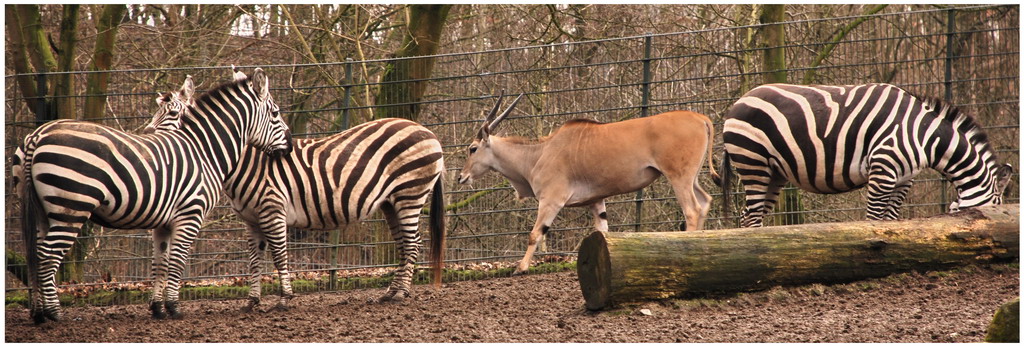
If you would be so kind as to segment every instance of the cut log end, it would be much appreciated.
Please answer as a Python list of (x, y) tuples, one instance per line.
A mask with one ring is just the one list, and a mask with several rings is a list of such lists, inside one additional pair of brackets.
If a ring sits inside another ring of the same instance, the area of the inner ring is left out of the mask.
[(577, 271), (581, 287), (585, 300), (585, 305), (588, 310), (598, 310), (606, 306), (608, 300), (610, 285), (609, 287), (610, 260), (605, 235), (601, 232), (594, 232), (582, 241), (578, 256)]

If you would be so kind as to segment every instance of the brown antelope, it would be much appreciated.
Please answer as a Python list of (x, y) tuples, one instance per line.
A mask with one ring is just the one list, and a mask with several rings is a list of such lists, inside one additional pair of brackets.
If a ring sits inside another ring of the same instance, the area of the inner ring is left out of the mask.
[(673, 111), (647, 117), (606, 124), (590, 120), (579, 119), (569, 121), (546, 137), (533, 141), (518, 137), (502, 137), (494, 135), (500, 122), (510, 113), (521, 98), (522, 94), (500, 115), (495, 117), (501, 103), (502, 96), (487, 116), (476, 138), (469, 146), (469, 154), (459, 180), (463, 185), (493, 169), (508, 179), (521, 199), (535, 197), (539, 202), (537, 218), (529, 237), (526, 253), (517, 268), (516, 274), (526, 271), (538, 244), (547, 232), (559, 211), (564, 207), (589, 206), (594, 216), (594, 227), (600, 231), (608, 231), (605, 199), (610, 196), (636, 191), (647, 186), (661, 175), (665, 175), (672, 186), (686, 219), (685, 230), (702, 230), (712, 197), (697, 184), (697, 176), (707, 153), (711, 175), (717, 181), (718, 175), (710, 164), (713, 134), (713, 125), (705, 115), (687, 111)]

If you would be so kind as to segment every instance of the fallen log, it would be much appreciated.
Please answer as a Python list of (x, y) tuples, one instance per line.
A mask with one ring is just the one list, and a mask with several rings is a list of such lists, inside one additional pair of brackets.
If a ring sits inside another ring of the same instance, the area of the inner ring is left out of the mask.
[(996, 343), (1020, 343), (1019, 337), (1020, 329), (1019, 321), (1020, 311), (1019, 307), (1020, 297), (1001, 305), (995, 314), (987, 329), (987, 333), (985, 338), (985, 342)]
[(766, 289), (776, 285), (829, 284), (881, 277), (901, 272), (939, 270), (972, 263), (1017, 259), (1019, 254), (1019, 204), (964, 210), (958, 213), (929, 218), (897, 221), (864, 221), (686, 232), (608, 233), (596, 232), (584, 239), (579, 248), (577, 269), (580, 286), (588, 309), (595, 310), (621, 303), (645, 300), (686, 297)]

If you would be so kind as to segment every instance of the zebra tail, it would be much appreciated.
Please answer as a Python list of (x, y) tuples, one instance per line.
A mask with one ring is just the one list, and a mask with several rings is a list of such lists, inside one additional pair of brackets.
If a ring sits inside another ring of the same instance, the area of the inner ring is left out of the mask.
[(439, 174), (432, 190), (432, 194), (429, 220), (429, 224), (431, 243), (431, 252), (432, 282), (435, 287), (440, 287), (442, 279), (442, 273), (444, 265), (444, 255), (446, 234), (445, 217), (445, 213), (444, 190), (442, 181)]
[(733, 180), (731, 170), (731, 162), (730, 157), (727, 151), (723, 149), (723, 155), (721, 171), (721, 178), (719, 185), (722, 190), (722, 218), (724, 219), (730, 217), (731, 197), (731, 184)]
[[(39, 265), (38, 255), (36, 250), (37, 246), (37, 228), (40, 222), (42, 207), (34, 188), (33, 180), (27, 180), (29, 177), (27, 170), (23, 174), (20, 196), (22, 200), (22, 219), (21, 223), (22, 235), (25, 247), (25, 256), (27, 265), (26, 280), (26, 284), (29, 288), (29, 295), (30, 307), (34, 306), (33, 293), (36, 289), (38, 282), (37, 274)], [(23, 163), (26, 169), (29, 167), (29, 163)]]

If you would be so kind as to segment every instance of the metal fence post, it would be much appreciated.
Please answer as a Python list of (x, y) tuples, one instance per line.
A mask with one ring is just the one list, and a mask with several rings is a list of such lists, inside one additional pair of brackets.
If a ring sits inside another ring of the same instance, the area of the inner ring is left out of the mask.
[(344, 90), (344, 98), (342, 102), (342, 129), (349, 129), (350, 112), (349, 108), (351, 95), (351, 88), (353, 84), (352, 68), (353, 58), (346, 58), (344, 83), (345, 83)]
[[(345, 75), (344, 78), (343, 95), (341, 111), (341, 126), (339, 130), (342, 131), (349, 129), (350, 117), (350, 104), (352, 81), (352, 68), (353, 58), (346, 58), (344, 66)], [(336, 229), (331, 231), (330, 240), (331, 245), (329, 258), (330, 262), (329, 282), (328, 289), (335, 290), (337, 286), (337, 271), (340, 246), (340, 240), (342, 229)]]
[[(944, 89), (944, 94), (945, 102), (952, 105), (952, 65), (954, 57), (954, 47), (955, 13), (955, 9), (949, 9), (947, 12), (947, 31), (946, 36), (947, 42), (945, 64)], [(941, 180), (940, 203), (942, 207), (948, 207), (948, 180)]]
[[(652, 37), (649, 33), (644, 38), (644, 57), (642, 62), (643, 66), (641, 89), (641, 96), (640, 117), (648, 117), (650, 100), (650, 91), (651, 73), (650, 69), (652, 41)], [(636, 211), (634, 225), (634, 231), (639, 231), (642, 218), (643, 192), (643, 187), (636, 194)]]

